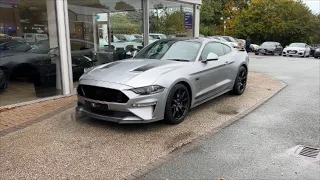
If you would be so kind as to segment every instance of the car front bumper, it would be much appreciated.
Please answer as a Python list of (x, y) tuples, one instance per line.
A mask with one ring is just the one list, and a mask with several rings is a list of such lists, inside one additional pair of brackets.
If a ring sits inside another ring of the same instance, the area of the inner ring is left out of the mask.
[(275, 50), (265, 49), (259, 49), (255, 52), (263, 54), (274, 54), (275, 52)]
[[(148, 95), (140, 95), (136, 94), (129, 90), (131, 87), (123, 85), (112, 83), (106, 82), (102, 82), (103, 86), (98, 84), (94, 81), (89, 81), (85, 80), (79, 83), (82, 84), (115, 89), (120, 91), (127, 96), (129, 100), (125, 103), (108, 102), (97, 100), (91, 99), (78, 95), (78, 102), (76, 110), (78, 114), (82, 114), (89, 117), (102, 120), (123, 124), (140, 123), (148, 123), (161, 120), (164, 118), (164, 114), (167, 94), (167, 89), (165, 89), (159, 93)], [(92, 106), (93, 103), (95, 107), (96, 106), (105, 106), (108, 108), (97, 108)]]
[(303, 57), (305, 54), (305, 52), (299, 51), (290, 51), (292, 52), (288, 51), (283, 51), (282, 54), (284, 56), (296, 56)]

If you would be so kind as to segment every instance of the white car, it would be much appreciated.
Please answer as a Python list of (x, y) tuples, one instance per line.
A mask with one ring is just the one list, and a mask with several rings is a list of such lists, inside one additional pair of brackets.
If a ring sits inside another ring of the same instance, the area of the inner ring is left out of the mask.
[(166, 39), (167, 37), (167, 36), (163, 34), (152, 33), (148, 34), (153, 38), (157, 40), (162, 39)]
[(305, 43), (291, 43), (291, 44), (283, 49), (282, 55), (285, 56), (294, 56), (305, 57), (309, 57), (310, 55), (311, 47)]

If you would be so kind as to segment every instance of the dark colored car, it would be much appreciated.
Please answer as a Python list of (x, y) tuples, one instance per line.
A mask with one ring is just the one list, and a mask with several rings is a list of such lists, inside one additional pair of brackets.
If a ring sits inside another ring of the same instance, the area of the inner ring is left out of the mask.
[(314, 58), (320, 58), (320, 48), (317, 48), (314, 53)]
[(5, 89), (7, 88), (7, 81), (6, 76), (3, 70), (0, 69), (0, 92)]
[(15, 41), (11, 41), (9, 42), (1, 43), (0, 46), (0, 53), (10, 50), (21, 52), (25, 52), (31, 49), (32, 48), (28, 43)]
[[(26, 79), (30, 82), (33, 82), (37, 87), (44, 86), (55, 86), (56, 70), (56, 65), (52, 58), (51, 49), (48, 40), (44, 40), (34, 45), (29, 48), (2, 48), (6, 49), (0, 52), (0, 68), (6, 75), (6, 79)], [(91, 60), (93, 56), (92, 49), (86, 47), (78, 43), (74, 43), (72, 40), (71, 44), (78, 44), (73, 46), (71, 53), (72, 62), (73, 78), (77, 81), (83, 73), (85, 68), (89, 68), (94, 66), (95, 62)]]
[(263, 54), (264, 55), (281, 55), (283, 50), (283, 49), (282, 45), (278, 42), (267, 41), (267, 42), (262, 43), (259, 47), (255, 53), (255, 55)]

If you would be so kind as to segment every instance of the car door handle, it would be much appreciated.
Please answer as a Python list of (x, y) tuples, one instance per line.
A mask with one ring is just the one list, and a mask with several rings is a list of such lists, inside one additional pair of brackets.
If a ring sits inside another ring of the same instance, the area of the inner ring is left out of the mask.
[(226, 61), (225, 64), (226, 65), (231, 64), (235, 61), (228, 62), (230, 61)]

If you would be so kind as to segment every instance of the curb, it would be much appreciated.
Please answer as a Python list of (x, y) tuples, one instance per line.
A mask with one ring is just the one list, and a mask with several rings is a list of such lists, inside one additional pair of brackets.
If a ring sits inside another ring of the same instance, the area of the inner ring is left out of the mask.
[(237, 121), (243, 118), (250, 113), (255, 110), (259, 107), (264, 104), (273, 97), (282, 91), (287, 85), (285, 82), (281, 81), (282, 83), (282, 87), (277, 91), (273, 94), (244, 111), (231, 118), (230, 119), (219, 126), (213, 129), (209, 132), (187, 142), (174, 149), (168, 154), (157, 159), (145, 165), (145, 167), (141, 168), (134, 172), (124, 178), (124, 180), (133, 180), (138, 179), (142, 177), (158, 167), (159, 167), (170, 160), (183, 154), (193, 149), (198, 146), (203, 142), (208, 139), (213, 135), (217, 133), (221, 130), (232, 124)]

